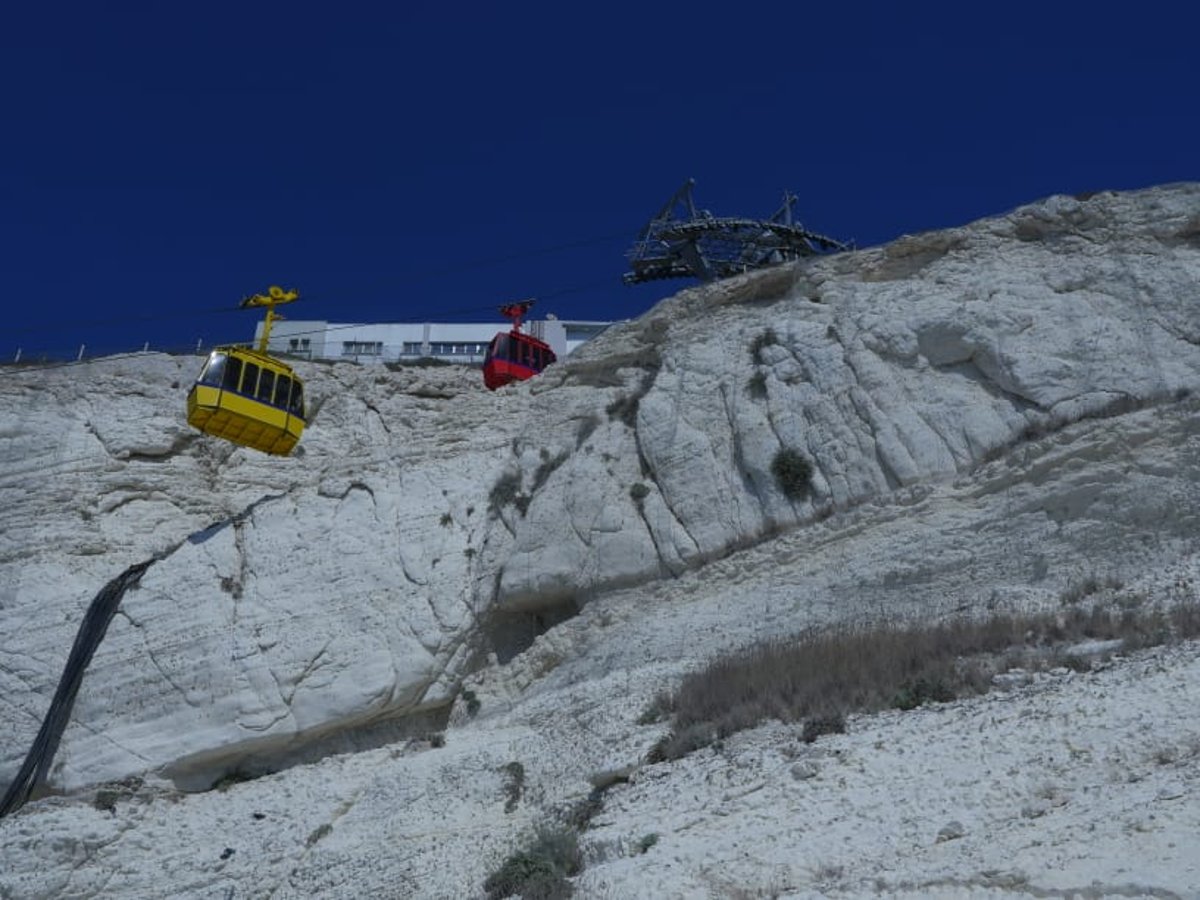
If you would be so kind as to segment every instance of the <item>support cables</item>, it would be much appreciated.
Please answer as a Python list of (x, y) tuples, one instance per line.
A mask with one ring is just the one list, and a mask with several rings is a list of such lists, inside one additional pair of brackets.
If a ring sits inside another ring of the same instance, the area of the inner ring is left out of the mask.
[(93, 600), (80, 627), (53, 699), (33, 744), (22, 766), (0, 801), (0, 819), (20, 808), (38, 786), (44, 784), (68, 721), (85, 671), (104, 636), (125, 592), (136, 584), (144, 573), (155, 560), (151, 559), (130, 567), (103, 587)]

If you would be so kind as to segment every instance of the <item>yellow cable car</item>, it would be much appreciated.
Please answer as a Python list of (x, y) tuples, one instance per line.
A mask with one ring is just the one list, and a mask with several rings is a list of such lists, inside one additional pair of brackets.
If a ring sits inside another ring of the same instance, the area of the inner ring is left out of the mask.
[(302, 381), (288, 365), (266, 353), (275, 305), (298, 299), (298, 293), (271, 286), (267, 295), (254, 295), (241, 302), (242, 308), (267, 306), (265, 324), (256, 349), (230, 345), (214, 348), (187, 397), (188, 423), (204, 433), (270, 454), (288, 455), (301, 437), (306, 419)]

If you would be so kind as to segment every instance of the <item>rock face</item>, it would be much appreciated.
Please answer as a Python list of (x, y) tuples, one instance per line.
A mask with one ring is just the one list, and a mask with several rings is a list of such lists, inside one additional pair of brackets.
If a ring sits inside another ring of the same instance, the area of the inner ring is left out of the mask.
[[(0, 673), (0, 787), (15, 773), (44, 713), (88, 600), (132, 563), (154, 561), (123, 602), (87, 673), (50, 778), (60, 792), (136, 777), (190, 791), (268, 772), (293, 809), (354, 807), (355, 815), (297, 814), (310, 828), (272, 870), (287, 892), (347, 895), (404, 883), (401, 895), (466, 896), (479, 889), (490, 861), (546, 808), (588, 792), (588, 777), (635, 764), (658, 735), (632, 725), (653, 695), (700, 661), (759, 638), (842, 620), (931, 616), (1055, 603), (1065, 585), (1083, 576), (1113, 572), (1131, 584), (1191, 565), (1200, 531), (1200, 437), (1193, 394), (1200, 386), (1200, 184), (1075, 199), (1059, 196), (974, 224), (683, 291), (635, 321), (614, 327), (536, 380), (489, 394), (473, 370), (303, 364), (312, 418), (297, 455), (281, 461), (194, 434), (184, 422), (183, 398), (201, 360), (142, 354), (67, 367), (0, 371)], [(419, 844), (403, 870), (364, 868), (355, 817)], [(959, 809), (937, 809), (926, 842), (974, 846), (988, 831)], [(636, 896), (637, 870), (628, 859), (584, 877), (598, 895)], [(240, 884), (236, 859), (223, 865), (173, 892), (202, 895)], [(66, 882), (0, 856), (23, 874), (11, 890), (55, 893)], [(402, 739), (449, 726), (444, 754), (401, 752)], [(0, 824), (26, 853), (45, 858), (28, 825), (36, 809)], [(386, 814), (402, 808), (426, 825), (447, 815), (436, 847)], [(515, 758), (529, 787), (517, 812), (495, 811), (493, 798), (511, 792)], [(806, 460), (812, 479), (790, 484), (778, 459)], [(287, 778), (306, 771), (351, 785), (301, 788)], [(671, 896), (672, 868), (659, 865), (649, 896)], [(468, 714), (459, 692), (466, 678), (484, 712)], [(822, 767), (814, 762), (786, 783), (818, 784)], [(690, 869), (680, 894), (701, 896), (704, 881)], [(644, 786), (626, 801), (649, 816)], [(268, 806), (263, 778), (245, 789)], [(154, 893), (135, 871), (125, 888)]]
[[(463, 370), (304, 365), (313, 413), (301, 455), (280, 461), (193, 434), (182, 420), (182, 401), (197, 360), (144, 354), (55, 369), (9, 370), (0, 383), (4, 666), (0, 686), (13, 727), (0, 735), (0, 776), (15, 769), (57, 678), (83, 604), (110, 576), (135, 562), (156, 560), (120, 612), (86, 680), (52, 778), (63, 789), (149, 771), (163, 771), (183, 786), (200, 786), (234, 767), (317, 747), (329, 735), (447, 706), (464, 674), (491, 650), (510, 655), (538, 617), (555, 619), (603, 591), (666, 578), (829, 514), (968, 473), (1005, 449), (1079, 419), (1174, 401), (1200, 386), (1200, 322), (1194, 299), (1200, 276), (1200, 188), (1186, 185), (1128, 194), (1058, 197), (958, 229), (901, 238), (889, 245), (685, 291), (634, 322), (614, 328), (538, 380), (494, 395), (479, 389), (477, 374)], [(1162, 523), (1161, 538), (1196, 533), (1190, 493), (1178, 483), (1167, 495), (1121, 497), (1121, 515)], [(771, 469), (784, 448), (811, 462), (811, 487), (790, 498)], [(1049, 519), (1076, 522), (1096, 500), (1096, 490), (1081, 486)]]

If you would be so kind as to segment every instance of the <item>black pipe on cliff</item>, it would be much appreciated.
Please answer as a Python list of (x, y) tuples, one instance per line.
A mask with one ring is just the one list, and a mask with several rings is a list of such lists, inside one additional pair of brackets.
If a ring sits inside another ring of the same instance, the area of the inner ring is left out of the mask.
[(9, 785), (0, 803), (0, 819), (18, 809), (28, 800), (35, 789), (45, 782), (73, 707), (85, 671), (104, 636), (125, 592), (139, 581), (144, 572), (156, 561), (152, 559), (132, 566), (106, 584), (93, 599), (80, 627), (54, 696), (40, 729), (17, 775)]

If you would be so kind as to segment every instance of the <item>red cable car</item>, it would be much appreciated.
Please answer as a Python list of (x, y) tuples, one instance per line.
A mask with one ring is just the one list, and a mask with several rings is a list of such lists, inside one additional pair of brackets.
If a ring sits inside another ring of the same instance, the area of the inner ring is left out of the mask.
[(556, 361), (556, 355), (547, 343), (520, 331), (522, 319), (533, 304), (533, 299), (500, 306), (499, 312), (513, 321), (512, 328), (507, 332), (497, 333), (489, 345), (483, 365), (484, 383), (489, 390), (494, 390), (513, 381), (525, 380), (538, 374), (548, 365)]

